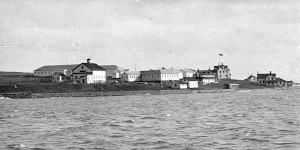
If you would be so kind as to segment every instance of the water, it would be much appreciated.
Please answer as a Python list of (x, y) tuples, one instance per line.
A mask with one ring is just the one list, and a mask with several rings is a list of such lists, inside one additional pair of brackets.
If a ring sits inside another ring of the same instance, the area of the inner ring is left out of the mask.
[(0, 99), (0, 149), (28, 150), (57, 150), (64, 149), (69, 150), (106, 149), (110, 150), (121, 149), (133, 149), (137, 150), (146, 149), (204, 150), (217, 149), (300, 149), (300, 90), (286, 91), (249, 91), (233, 93), (220, 93), (173, 95), (156, 95), (109, 97), (77, 98), (23, 99), (19, 100), (7, 99)]

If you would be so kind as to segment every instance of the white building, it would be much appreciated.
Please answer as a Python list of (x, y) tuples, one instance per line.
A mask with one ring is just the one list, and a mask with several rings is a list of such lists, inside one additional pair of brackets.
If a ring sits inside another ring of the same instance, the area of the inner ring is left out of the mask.
[(198, 82), (198, 80), (196, 78), (192, 77), (186, 77), (182, 79), (184, 80), (183, 81), (188, 84), (188, 88), (198, 88), (199, 87)]
[(99, 67), (102, 67), (106, 72), (106, 77), (109, 78), (117, 79), (121, 78), (121, 74), (125, 72), (125, 71), (126, 70), (121, 67), (114, 65), (102, 65)]
[(72, 75), (72, 70), (77, 66), (79, 65), (77, 64), (73, 64), (71, 65), (49, 65), (41, 67), (35, 70), (34, 69), (34, 74), (35, 76), (46, 77), (52, 76), (53, 74), (57, 72), (62, 73), (66, 76), (69, 77)]
[(72, 70), (73, 72), (72, 78), (74, 83), (84, 83), (88, 84), (93, 83), (101, 83), (106, 82), (106, 74), (105, 70), (101, 67), (94, 63), (90, 63), (90, 59), (87, 59), (87, 63), (82, 63), (80, 64)]
[(130, 82), (136, 82), (141, 81), (140, 78), (141, 72), (139, 71), (129, 71), (125, 72), (121, 74), (121, 81)]
[(179, 70), (171, 69), (160, 69), (158, 70), (153, 70), (145, 71), (141, 71), (141, 78), (143, 82), (161, 82), (174, 81), (178, 81), (180, 78), (180, 72)]
[(182, 81), (176, 81), (172, 83), (171, 88), (178, 89), (187, 89), (188, 86), (187, 83), (186, 83)]
[(183, 77), (193, 77), (195, 73), (196, 72), (191, 69), (180, 69), (182, 70), (178, 70), (181, 71), (183, 73)]

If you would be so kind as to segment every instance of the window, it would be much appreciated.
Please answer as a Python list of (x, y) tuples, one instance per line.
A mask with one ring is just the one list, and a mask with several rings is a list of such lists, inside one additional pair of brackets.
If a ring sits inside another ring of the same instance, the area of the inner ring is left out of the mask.
[(81, 68), (82, 69), (84, 69), (83, 65)]
[(75, 76), (75, 79), (77, 79), (77, 76)]

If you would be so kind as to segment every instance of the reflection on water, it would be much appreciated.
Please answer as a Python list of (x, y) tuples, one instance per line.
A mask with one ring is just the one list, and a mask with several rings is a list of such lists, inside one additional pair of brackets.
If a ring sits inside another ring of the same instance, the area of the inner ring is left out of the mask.
[(252, 91), (232, 93), (217, 93), (181, 95), (160, 95), (109, 97), (77, 98), (22, 99), (21, 100), (5, 99), (0, 99), (0, 149), (21, 149), (40, 150), (45, 149), (50, 150), (65, 149), (69, 150), (92, 149), (172, 149), (184, 150), (201, 149), (207, 150), (215, 149), (300, 149), (300, 90), (286, 91)]

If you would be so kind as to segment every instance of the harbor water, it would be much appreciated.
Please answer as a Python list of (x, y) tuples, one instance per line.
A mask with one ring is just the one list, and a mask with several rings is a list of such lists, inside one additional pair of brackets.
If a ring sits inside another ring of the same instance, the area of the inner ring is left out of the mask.
[(184, 150), (245, 149), (263, 149), (300, 150), (300, 90), (255, 90), (253, 91), (243, 91), (231, 93), (204, 93), (186, 94), (152, 95), (97, 97), (26, 99), (0, 99), (0, 149), (25, 150), (110, 150), (124, 150), (161, 149)]

